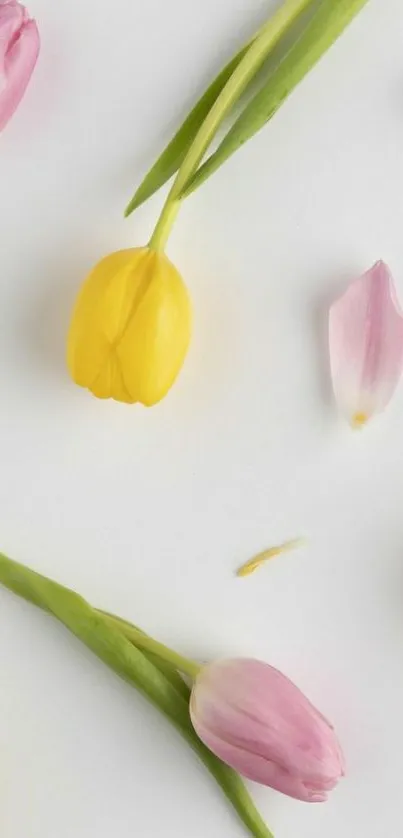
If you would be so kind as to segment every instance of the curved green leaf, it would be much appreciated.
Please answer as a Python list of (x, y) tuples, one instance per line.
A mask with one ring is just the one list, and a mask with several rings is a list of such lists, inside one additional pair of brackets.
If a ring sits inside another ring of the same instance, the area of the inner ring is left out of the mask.
[[(161, 669), (139, 650), (119, 631), (111, 626), (104, 614), (93, 608), (78, 594), (0, 554), (0, 583), (18, 595), (54, 616), (62, 623), (99, 658), (121, 677), (141, 691), (176, 727), (190, 746), (198, 755), (222, 789), (253, 837), (258, 838), (274, 838), (257, 811), (244, 784), (238, 774), (215, 757), (200, 741), (191, 724), (188, 701)], [(122, 625), (131, 625), (122, 620)]]
[(194, 107), (174, 137), (145, 177), (125, 210), (125, 218), (129, 215), (156, 192), (176, 173), (183, 161), (195, 136), (214, 103), (234, 71), (246, 53), (248, 46), (244, 46), (224, 68), (214, 80)]
[(297, 40), (273, 72), (264, 86), (246, 107), (217, 149), (198, 170), (182, 189), (180, 197), (185, 198), (194, 191), (204, 182), (233, 154), (267, 123), (274, 115), (284, 101), (341, 34), (353, 18), (358, 13), (368, 0), (322, 0), (321, 4)]

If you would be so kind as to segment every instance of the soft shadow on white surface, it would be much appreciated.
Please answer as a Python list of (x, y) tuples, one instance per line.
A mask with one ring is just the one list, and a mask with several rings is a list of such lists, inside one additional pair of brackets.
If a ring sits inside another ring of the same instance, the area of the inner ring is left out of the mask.
[(329, 339), (329, 313), (332, 305), (345, 290), (353, 277), (344, 270), (337, 273), (323, 277), (325, 290), (319, 299), (308, 299), (307, 304), (312, 312), (312, 333), (314, 340), (313, 360), (317, 364), (318, 382), (324, 408), (328, 415), (334, 415), (336, 408), (335, 399), (333, 391), (330, 370)]
[[(20, 324), (21, 332), (17, 336), (22, 345), (26, 344), (27, 358), (42, 372), (59, 381), (66, 376), (66, 337), (76, 295), (90, 265), (83, 267), (88, 259), (88, 241), (78, 241), (76, 237), (72, 239), (62, 238), (57, 242), (52, 242), (45, 260), (40, 267), (40, 281), (34, 283), (38, 292), (31, 296), (30, 304)], [(62, 252), (63, 258), (59, 258)]]

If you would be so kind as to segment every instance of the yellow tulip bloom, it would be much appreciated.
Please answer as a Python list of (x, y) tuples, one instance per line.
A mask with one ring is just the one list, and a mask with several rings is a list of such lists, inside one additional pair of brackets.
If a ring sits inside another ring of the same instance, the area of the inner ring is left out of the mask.
[(130, 403), (138, 402), (150, 406), (160, 401), (172, 386), (183, 364), (190, 340), (192, 318), (189, 294), (178, 271), (163, 253), (147, 248), (137, 248), (115, 252), (103, 259), (90, 273), (78, 296), (72, 318), (68, 339), (68, 368), (73, 379), (77, 384), (90, 390), (96, 397)]

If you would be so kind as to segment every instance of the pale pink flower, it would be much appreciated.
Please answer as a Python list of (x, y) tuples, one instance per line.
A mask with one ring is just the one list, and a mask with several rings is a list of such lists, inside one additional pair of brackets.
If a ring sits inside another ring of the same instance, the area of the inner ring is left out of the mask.
[(371, 418), (382, 411), (388, 404), (402, 375), (403, 367), (403, 316), (398, 303), (392, 276), (386, 264), (380, 260), (362, 276), (352, 282), (344, 294), (331, 306), (329, 322), (329, 335), (331, 370), (334, 390), (339, 407), (353, 427), (362, 427)]
[(311, 802), (322, 802), (344, 774), (343, 756), (333, 728), (292, 682), (274, 668), (260, 661), (248, 659), (235, 659), (217, 662), (203, 668), (196, 679), (191, 696), (190, 712), (193, 725), (199, 737), (212, 752), (244, 776), (300, 800)]
[(2, 130), (16, 109), (23, 96), (36, 63), (40, 47), (39, 33), (36, 22), (30, 18), (24, 6), (14, 0), (5, 0), (0, 3), (0, 130)]

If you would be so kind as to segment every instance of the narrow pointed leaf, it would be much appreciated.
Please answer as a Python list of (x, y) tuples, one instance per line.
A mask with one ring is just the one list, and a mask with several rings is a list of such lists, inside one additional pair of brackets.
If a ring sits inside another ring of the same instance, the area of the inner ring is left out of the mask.
[(125, 216), (127, 217), (158, 190), (176, 173), (183, 161), (196, 134), (228, 80), (244, 56), (247, 50), (248, 45), (239, 51), (237, 55), (229, 62), (214, 80), (196, 104), (176, 134), (141, 183), (125, 211)]
[(91, 607), (81, 596), (20, 564), (0, 553), (0, 583), (21, 597), (54, 616), (62, 623), (99, 658), (121, 677), (141, 691), (176, 727), (190, 746), (194, 750), (216, 780), (252, 836), (256, 838), (274, 838), (260, 816), (243, 782), (238, 774), (215, 757), (201, 742), (194, 730), (190, 718), (188, 701), (165, 675), (163, 670), (156, 666), (120, 632), (109, 624), (102, 613)]
[(322, 0), (320, 6), (308, 23), (299, 37), (270, 76), (266, 84), (246, 107), (216, 150), (199, 169), (182, 190), (181, 197), (188, 196), (213, 174), (220, 166), (271, 119), (284, 101), (339, 36), (368, 0)]
[(257, 74), (279, 41), (311, 4), (312, 0), (284, 0), (273, 16), (266, 22), (248, 48), (243, 58), (230, 77), (200, 127), (181, 165), (150, 240), (150, 247), (161, 251), (165, 246), (168, 236), (178, 213), (182, 189), (197, 170), (222, 123), (254, 81)]
[[(141, 651), (164, 675), (181, 695), (189, 702), (190, 696), (191, 691), (189, 686), (175, 668), (169, 663), (155, 654), (142, 648)], [(137, 626), (111, 613), (103, 611), (99, 611), (99, 613), (113, 620), (122, 626), (122, 631), (134, 629), (144, 635), (145, 633)], [(128, 633), (127, 638), (130, 640)]]

